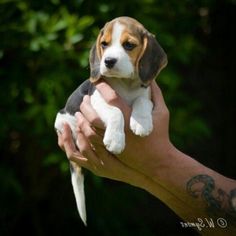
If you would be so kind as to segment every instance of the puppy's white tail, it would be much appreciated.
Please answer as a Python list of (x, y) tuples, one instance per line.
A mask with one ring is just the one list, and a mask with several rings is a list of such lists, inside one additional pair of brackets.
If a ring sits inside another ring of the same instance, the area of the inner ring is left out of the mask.
[(74, 193), (76, 201), (78, 211), (81, 218), (84, 224), (87, 225), (86, 218), (86, 211), (85, 202), (84, 183), (84, 177), (82, 173), (81, 168), (77, 165), (73, 163), (70, 163), (71, 175), (71, 179)]

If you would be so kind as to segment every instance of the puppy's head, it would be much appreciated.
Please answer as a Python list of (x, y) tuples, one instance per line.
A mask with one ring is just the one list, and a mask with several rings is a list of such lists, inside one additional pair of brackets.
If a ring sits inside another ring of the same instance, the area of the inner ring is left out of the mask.
[(90, 80), (94, 82), (103, 77), (109, 78), (140, 79), (142, 84), (146, 84), (157, 76), (161, 69), (165, 67), (167, 63), (167, 57), (164, 51), (159, 44), (154, 36), (145, 29), (139, 22), (132, 18), (126, 17), (119, 17), (107, 23), (100, 32), (95, 43), (90, 52), (90, 66), (91, 74)]

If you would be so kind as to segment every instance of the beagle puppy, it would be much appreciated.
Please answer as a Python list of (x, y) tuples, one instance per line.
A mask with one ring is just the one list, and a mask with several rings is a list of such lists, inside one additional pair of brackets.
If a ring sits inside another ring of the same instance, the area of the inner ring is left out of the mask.
[[(119, 154), (124, 150), (125, 146), (124, 118), (121, 110), (116, 107), (109, 105), (95, 88), (93, 84), (102, 78), (132, 107), (132, 112), (130, 120), (130, 128), (133, 133), (142, 137), (149, 135), (153, 128), (152, 115), (153, 104), (150, 98), (150, 81), (154, 79), (167, 64), (167, 58), (166, 54), (157, 41), (154, 35), (148, 32), (141, 23), (130, 17), (118, 17), (106, 24), (99, 34), (95, 43), (90, 52), (90, 79), (86, 81), (76, 89), (68, 99), (64, 109), (58, 113), (55, 122), (55, 128), (58, 132), (62, 132), (63, 123), (67, 122), (70, 126), (76, 144), (76, 119), (74, 115), (78, 111), (84, 95), (88, 94), (91, 95), (91, 104), (103, 122), (106, 128), (104, 136), (103, 142), (107, 150), (115, 154)], [(86, 224), (86, 216), (83, 177), (80, 167), (71, 162), (72, 183), (79, 213), (84, 223)]]

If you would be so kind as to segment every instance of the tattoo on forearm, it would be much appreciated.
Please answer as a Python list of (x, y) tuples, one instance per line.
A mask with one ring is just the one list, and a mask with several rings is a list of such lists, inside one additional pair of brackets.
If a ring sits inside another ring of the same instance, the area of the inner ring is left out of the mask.
[(186, 185), (187, 191), (192, 197), (200, 199), (204, 201), (207, 205), (207, 213), (211, 216), (218, 216), (225, 217), (234, 225), (236, 225), (236, 188), (231, 190), (229, 193), (226, 192), (222, 189), (217, 187), (213, 178), (207, 175), (197, 175), (189, 180)]

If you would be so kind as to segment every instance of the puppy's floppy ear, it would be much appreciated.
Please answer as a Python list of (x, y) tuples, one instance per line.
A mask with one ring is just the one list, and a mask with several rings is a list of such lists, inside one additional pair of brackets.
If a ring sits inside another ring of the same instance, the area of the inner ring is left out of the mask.
[(146, 84), (157, 76), (161, 70), (162, 69), (166, 66), (168, 61), (167, 59), (167, 55), (157, 41), (154, 35), (153, 35), (146, 31), (143, 36), (143, 49), (141, 53), (138, 65), (138, 71), (139, 77), (144, 84)]
[(101, 78), (100, 69), (101, 54), (100, 43), (100, 39), (103, 33), (103, 30), (101, 30), (100, 33), (97, 38), (96, 42), (92, 47), (90, 51), (89, 64), (90, 62), (90, 80), (91, 82), (95, 82)]

